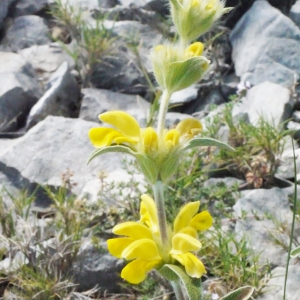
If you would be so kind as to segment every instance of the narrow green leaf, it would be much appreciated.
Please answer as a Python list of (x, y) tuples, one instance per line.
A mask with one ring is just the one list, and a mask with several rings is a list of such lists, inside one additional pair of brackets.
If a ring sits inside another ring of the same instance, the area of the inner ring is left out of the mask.
[(219, 300), (246, 300), (250, 298), (254, 291), (254, 288), (250, 286), (245, 286), (240, 288), (226, 295)]
[(90, 156), (87, 163), (88, 164), (96, 157), (103, 154), (110, 152), (118, 152), (133, 155), (134, 157), (135, 153), (131, 149), (125, 146), (117, 145), (113, 146), (109, 146), (98, 149), (93, 152)]
[(187, 146), (184, 147), (184, 150), (187, 150), (195, 147), (204, 146), (214, 146), (230, 151), (235, 151), (235, 149), (225, 143), (224, 143), (212, 138), (205, 138), (197, 137), (199, 138), (194, 138), (189, 141), (187, 145)]
[(290, 255), (292, 258), (296, 258), (296, 257), (300, 256), (300, 246), (296, 248), (291, 251)]
[(171, 281), (175, 281), (179, 278), (187, 293), (189, 300), (202, 299), (202, 290), (201, 279), (197, 278), (192, 278), (187, 275), (184, 269), (178, 266), (170, 264), (166, 264), (158, 271), (165, 277)]

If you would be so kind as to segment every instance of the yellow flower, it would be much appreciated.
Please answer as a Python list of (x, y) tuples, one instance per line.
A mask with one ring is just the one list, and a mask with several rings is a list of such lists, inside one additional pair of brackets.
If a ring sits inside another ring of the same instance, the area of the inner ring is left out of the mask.
[(110, 239), (107, 241), (109, 253), (119, 258), (123, 258), (130, 261), (121, 272), (121, 277), (131, 283), (136, 284), (141, 282), (145, 279), (148, 272), (154, 268), (158, 270), (165, 264), (177, 264), (182, 266), (190, 277), (199, 278), (206, 272), (204, 265), (193, 252), (197, 252), (201, 248), (201, 244), (197, 238), (197, 231), (208, 229), (212, 224), (212, 218), (208, 211), (198, 212), (200, 205), (199, 201), (189, 203), (182, 207), (175, 219), (173, 229), (169, 229), (169, 239), (167, 247), (163, 247), (161, 243), (158, 225), (156, 205), (151, 197), (147, 195), (142, 195), (142, 199), (140, 211), (141, 218), (139, 222), (127, 222), (116, 225), (112, 232), (123, 237)]
[(212, 26), (214, 22), (218, 19), (225, 13), (229, 11), (229, 9), (224, 8), (225, 4), (225, 1), (219, 0), (170, 0), (171, 6), (171, 15), (175, 26), (178, 33), (183, 40), (187, 43), (197, 38), (201, 35), (209, 30)]
[(171, 93), (175, 92), (188, 87), (196, 82), (201, 78), (208, 67), (209, 63), (208, 59), (201, 55), (204, 47), (202, 43), (197, 42), (184, 49), (178, 45), (175, 45), (168, 43), (156, 46), (151, 52), (151, 57), (153, 65), (153, 72), (158, 83), (163, 90), (166, 89)]
[(100, 120), (113, 126), (115, 128), (92, 128), (89, 132), (89, 137), (93, 145), (99, 149), (92, 154), (91, 159), (99, 155), (110, 151), (127, 153), (135, 156), (140, 164), (143, 172), (150, 182), (154, 183), (158, 178), (164, 181), (171, 177), (177, 167), (182, 150), (193, 137), (200, 133), (202, 126), (200, 122), (193, 118), (188, 118), (180, 122), (175, 129), (165, 130), (162, 138), (159, 138), (155, 130), (151, 127), (145, 128), (141, 128), (136, 120), (130, 115), (121, 111), (112, 111), (104, 113), (99, 116)]

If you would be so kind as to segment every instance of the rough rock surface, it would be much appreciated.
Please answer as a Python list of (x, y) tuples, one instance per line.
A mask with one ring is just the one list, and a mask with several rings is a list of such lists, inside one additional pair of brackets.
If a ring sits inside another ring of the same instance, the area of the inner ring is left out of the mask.
[(90, 128), (99, 126), (97, 123), (85, 121), (80, 119), (72, 119), (60, 117), (49, 116), (31, 129), (22, 137), (18, 139), (4, 151), (0, 154), (1, 172), (8, 174), (13, 169), (18, 176), (15, 176), (14, 183), (16, 185), (23, 180), (40, 184), (48, 184), (54, 186), (58, 186), (62, 185), (62, 180), (61, 176), (69, 170), (74, 174), (72, 178), (73, 182), (77, 184), (74, 188), (73, 192), (79, 194), (87, 183), (91, 180), (97, 178), (97, 173), (102, 170), (108, 173), (115, 172), (122, 169), (120, 156), (113, 154), (108, 154), (104, 157), (96, 159), (86, 166), (87, 159), (94, 149), (88, 140), (87, 133)]
[(42, 45), (50, 43), (49, 31), (43, 18), (32, 15), (27, 16), (21, 16), (16, 18), (13, 23), (8, 29), (4, 38), (4, 45), (9, 48), (14, 52), (29, 47), (33, 45)]
[(112, 110), (122, 110), (132, 115), (138, 120), (140, 124), (144, 126), (146, 125), (147, 117), (150, 107), (149, 102), (148, 102), (139, 96), (129, 95), (108, 91), (110, 90), (88, 88), (82, 90), (83, 96), (79, 117), (85, 120), (96, 122), (99, 122), (98, 115), (107, 111)]
[(300, 30), (293, 21), (284, 15), (277, 9), (273, 7), (266, 1), (256, 1), (251, 8), (241, 19), (232, 31), (230, 37), (233, 49), (232, 52), (232, 58), (234, 62), (236, 74), (241, 77), (242, 81), (248, 81), (253, 85), (261, 83), (267, 80), (288, 87), (292, 86), (295, 82), (300, 71), (300, 63), (299, 59), (300, 51)]
[(72, 74), (70, 73), (67, 62), (64, 62), (54, 74), (53, 74), (48, 83), (48, 89), (46, 92), (32, 108), (27, 119), (26, 127), (28, 129), (47, 117), (49, 115), (57, 116), (61, 116), (73, 118), (77, 117), (79, 113), (80, 99), (80, 90), (78, 85)]
[(0, 52), (0, 83), (1, 81), (0, 90), (0, 131), (14, 131), (23, 126), (27, 115), (32, 106), (36, 103), (42, 92), (31, 66), (18, 54)]
[[(291, 101), (290, 90), (277, 84), (267, 81), (256, 86), (251, 88), (247, 93), (246, 97), (243, 98), (240, 104), (237, 104), (234, 108), (232, 113), (235, 116), (239, 115), (241, 117), (243, 114), (248, 119), (250, 123), (257, 126), (259, 121), (262, 117), (266, 121), (272, 126), (277, 127), (292, 116), (293, 106), (293, 102)], [(271, 101), (274, 105), (270, 106)]]

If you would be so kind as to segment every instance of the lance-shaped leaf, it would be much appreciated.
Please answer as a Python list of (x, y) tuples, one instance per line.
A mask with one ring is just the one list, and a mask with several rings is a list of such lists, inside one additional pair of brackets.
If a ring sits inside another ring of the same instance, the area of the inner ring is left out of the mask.
[(245, 300), (249, 299), (252, 295), (254, 291), (254, 288), (250, 286), (244, 286), (226, 295), (219, 300)]
[(184, 150), (187, 150), (195, 147), (204, 146), (213, 146), (230, 151), (234, 151), (236, 150), (227, 144), (212, 138), (197, 137), (192, 139), (191, 139), (184, 148)]
[(187, 275), (184, 269), (178, 266), (170, 264), (165, 264), (159, 271), (161, 275), (171, 281), (176, 281), (180, 280), (183, 286), (184, 287), (189, 300), (202, 299), (202, 286), (201, 279), (199, 278), (192, 278)]
[(114, 146), (109, 146), (98, 149), (93, 152), (90, 156), (87, 163), (88, 164), (96, 157), (103, 154), (111, 152), (116, 152), (128, 154), (135, 156), (136, 153), (133, 151), (128, 147), (120, 145), (116, 145)]

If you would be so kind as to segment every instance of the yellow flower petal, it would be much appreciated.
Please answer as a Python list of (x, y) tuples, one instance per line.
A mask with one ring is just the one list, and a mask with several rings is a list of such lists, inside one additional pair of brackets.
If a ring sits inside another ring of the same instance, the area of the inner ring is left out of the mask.
[(202, 125), (197, 119), (193, 118), (189, 118), (182, 120), (176, 127), (180, 134), (180, 136), (188, 135), (188, 136), (192, 137), (197, 134), (201, 132), (202, 128)]
[(197, 202), (191, 202), (182, 207), (179, 212), (175, 219), (174, 224), (174, 232), (176, 233), (178, 232), (189, 225), (191, 221), (193, 216), (198, 212), (200, 205), (200, 201), (195, 201)]
[(160, 257), (157, 245), (153, 240), (147, 239), (141, 239), (133, 242), (127, 247), (126, 247), (122, 253), (122, 257), (128, 260), (136, 259), (137, 258), (151, 260), (155, 260), (160, 259)]
[(162, 261), (160, 260), (155, 260), (151, 261), (140, 259), (136, 259), (128, 264), (124, 267), (121, 273), (121, 277), (130, 283), (135, 284), (137, 284), (141, 282), (146, 278), (146, 274), (155, 267)]
[[(142, 201), (141, 204), (140, 212), (141, 216), (141, 221), (146, 223), (152, 231), (152, 232), (157, 234), (160, 232), (159, 231), (156, 206), (154, 200), (148, 195), (145, 194), (141, 196)], [(148, 221), (148, 225), (147, 223)]]
[(169, 145), (173, 147), (178, 145), (179, 141), (180, 134), (178, 130), (174, 129), (170, 129), (172, 130), (169, 130), (164, 138), (165, 142), (171, 144)]
[(121, 255), (125, 248), (127, 248), (134, 240), (131, 238), (114, 238), (112, 239), (108, 239), (107, 241), (108, 251), (114, 256), (118, 258), (119, 258), (123, 257)]
[(131, 138), (130, 138), (123, 136), (119, 136), (121, 137), (116, 137), (113, 142), (117, 144), (129, 143), (130, 144), (137, 144), (137, 141)]
[(130, 115), (122, 111), (111, 111), (102, 114), (99, 116), (100, 120), (104, 122), (112, 125), (116, 128), (124, 135), (131, 138), (136, 141), (138, 141), (140, 137), (140, 127), (136, 120)]
[(183, 233), (178, 233), (174, 235), (172, 239), (172, 249), (170, 252), (171, 255), (175, 254), (179, 254), (191, 251), (196, 251), (200, 250), (201, 246), (201, 243), (195, 238)]
[(180, 230), (179, 233), (184, 233), (191, 236), (192, 237), (197, 238), (198, 234), (197, 236), (197, 230), (193, 227), (190, 226), (186, 227)]
[(190, 277), (196, 278), (200, 278), (206, 272), (205, 268), (203, 264), (196, 256), (189, 252), (188, 252), (186, 253), (185, 253), (177, 255), (173, 255), (173, 258), (177, 260), (178, 262), (184, 266), (187, 273)]
[(204, 211), (198, 214), (193, 217), (190, 223), (190, 226), (194, 227), (197, 230), (206, 230), (212, 226), (213, 220), (209, 212), (208, 211)]
[(152, 152), (157, 151), (158, 147), (158, 138), (157, 134), (153, 128), (151, 127), (149, 127), (142, 131), (143, 141), (144, 152)]
[(136, 222), (124, 222), (126, 223), (121, 223), (116, 225), (112, 230), (114, 234), (126, 236), (131, 238), (135, 240), (147, 238), (152, 240), (152, 233), (150, 229), (146, 226), (140, 223)]
[(122, 134), (116, 130), (111, 128), (92, 128), (91, 130), (90, 128), (88, 135), (94, 147), (99, 148), (107, 146), (110, 146), (113, 141), (116, 137), (122, 136)]
[(203, 53), (204, 47), (204, 45), (200, 42), (196, 42), (192, 44), (187, 48), (185, 53), (186, 57), (190, 57), (199, 56)]

